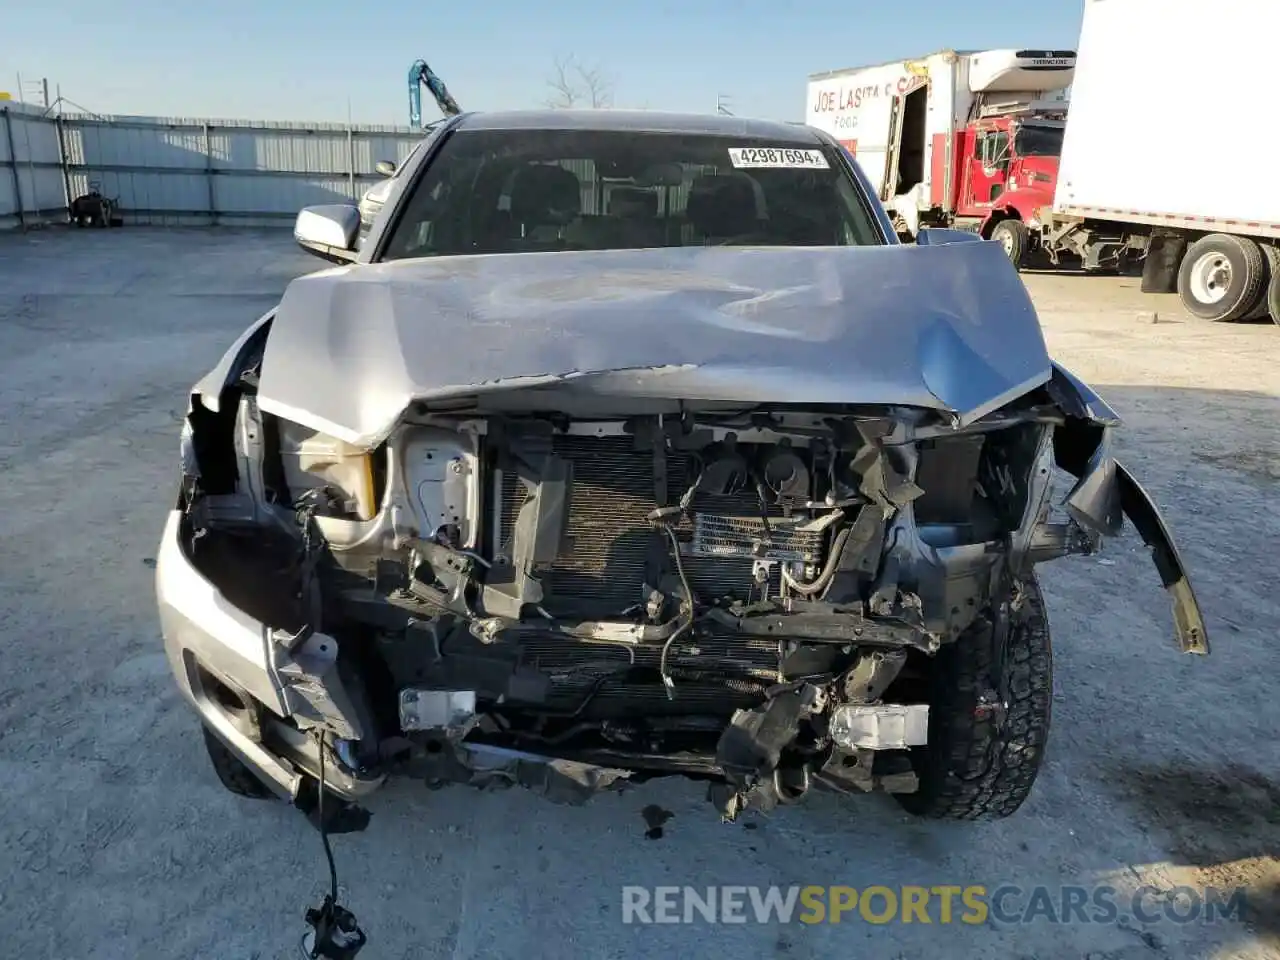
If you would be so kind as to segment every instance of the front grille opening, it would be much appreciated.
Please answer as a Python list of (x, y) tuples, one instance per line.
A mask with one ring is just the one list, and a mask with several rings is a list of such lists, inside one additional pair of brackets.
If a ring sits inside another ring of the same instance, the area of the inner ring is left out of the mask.
[[(670, 547), (665, 535), (653, 529), (646, 517), (656, 506), (653, 452), (636, 449), (630, 437), (559, 436), (554, 439), (553, 452), (573, 462), (573, 489), (566, 541), (559, 558), (547, 569), (538, 572), (546, 594), (543, 606), (554, 616), (610, 617), (644, 601), (643, 587), (653, 556), (666, 556)], [(762, 587), (754, 582), (750, 543), (763, 530), (755, 491), (745, 491), (731, 497), (697, 497), (692, 512), (703, 517), (700, 528), (685, 520), (677, 530), (686, 573), (694, 590), (706, 601), (729, 596), (742, 601), (761, 597)], [(776, 538), (781, 555), (769, 558), (767, 592), (775, 596), (779, 588), (781, 561), (821, 556), (822, 534), (796, 532)], [(496, 495), (498, 543), (503, 549), (509, 543), (526, 490), (516, 476), (503, 473)], [(667, 454), (667, 500), (674, 503), (692, 481), (690, 459), (677, 451)], [(769, 510), (771, 518), (783, 516), (776, 507)]]

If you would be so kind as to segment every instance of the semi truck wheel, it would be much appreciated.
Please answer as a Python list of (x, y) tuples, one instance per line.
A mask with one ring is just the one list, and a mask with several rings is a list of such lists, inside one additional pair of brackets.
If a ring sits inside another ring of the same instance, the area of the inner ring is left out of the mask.
[(1022, 265), (1029, 242), (1029, 230), (1021, 221), (1013, 219), (999, 221), (993, 228), (989, 238), (1000, 243), (1012, 263), (1018, 268)]
[(1272, 260), (1272, 271), (1267, 293), (1266, 301), (1271, 318), (1276, 324), (1280, 326), (1280, 256)]
[(1280, 245), (1272, 244), (1260, 244), (1267, 266), (1267, 276), (1268, 282), (1264, 294), (1260, 299), (1260, 305), (1245, 319), (1265, 319), (1269, 316), (1275, 323), (1280, 324), (1280, 290), (1276, 276), (1280, 274)]
[(1214, 233), (1189, 246), (1179, 270), (1177, 288), (1181, 302), (1190, 313), (1202, 319), (1221, 322), (1231, 322), (1243, 319), (1254, 311), (1265, 293), (1267, 262), (1259, 245), (1249, 238)]

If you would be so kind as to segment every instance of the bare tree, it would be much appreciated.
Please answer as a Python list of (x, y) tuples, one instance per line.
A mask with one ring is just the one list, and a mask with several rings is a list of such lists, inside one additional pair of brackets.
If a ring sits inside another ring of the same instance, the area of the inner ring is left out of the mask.
[(550, 108), (565, 109), (578, 107), (605, 108), (613, 105), (613, 85), (610, 79), (600, 67), (585, 65), (572, 56), (556, 58), (552, 73), (546, 82), (552, 93), (546, 102)]

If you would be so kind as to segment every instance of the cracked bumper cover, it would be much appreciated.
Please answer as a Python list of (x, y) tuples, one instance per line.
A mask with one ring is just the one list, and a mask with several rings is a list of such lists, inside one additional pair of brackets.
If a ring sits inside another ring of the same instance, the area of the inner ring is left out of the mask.
[(1067, 423), (1055, 432), (1055, 458), (1059, 466), (1078, 478), (1065, 501), (1066, 508), (1081, 525), (1098, 535), (1113, 536), (1120, 532), (1123, 518), (1128, 518), (1150, 551), (1160, 578), (1172, 601), (1175, 638), (1181, 652), (1207, 655), (1210, 650), (1204, 618), (1182, 558), (1170, 530), (1155, 503), (1131, 472), (1113, 456), (1112, 429), (1121, 423), (1120, 417), (1092, 389), (1056, 363), (1048, 389), (1067, 415)]
[[(156, 593), (166, 654), (180, 690), (195, 707), (205, 725), (276, 793), (289, 800), (297, 797), (305, 774), (315, 776), (318, 765), (315, 741), (304, 732), (318, 726), (344, 740), (358, 740), (365, 735), (352, 695), (336, 671), (337, 641), (316, 632), (290, 650), (287, 635), (237, 609), (190, 561), (180, 542), (182, 513), (173, 509), (167, 518), (157, 556)], [(326, 786), (345, 799), (356, 800), (381, 786), (382, 777), (365, 777), (332, 762), (326, 764)], [(249, 699), (261, 707), (260, 717), (247, 716), (230, 709), (212, 686), (211, 677), (242, 700)]]

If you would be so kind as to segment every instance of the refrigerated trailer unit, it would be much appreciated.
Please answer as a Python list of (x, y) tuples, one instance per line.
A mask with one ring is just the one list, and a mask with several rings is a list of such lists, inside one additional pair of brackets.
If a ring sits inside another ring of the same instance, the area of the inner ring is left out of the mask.
[(894, 216), (900, 233), (910, 239), (923, 226), (947, 226), (974, 230), (1001, 241), (1015, 261), (1022, 259), (1032, 229), (1031, 212), (1051, 205), (1066, 107), (1064, 91), (1072, 82), (1075, 54), (1068, 50), (946, 50), (915, 59), (812, 75), (809, 80), (805, 122), (833, 134), (857, 160)]
[(1115, 266), (1131, 256), (1144, 256), (1143, 291), (1177, 292), (1188, 312), (1205, 319), (1228, 321), (1272, 316), (1280, 324), (1280, 190), (1275, 159), (1280, 148), (1280, 87), (1273, 46), (1280, 35), (1280, 0), (1216, 0), (1210, 5), (1183, 0), (1086, 0), (1054, 204), (1040, 215), (1040, 243), (1053, 260), (1079, 256), (1087, 268)]

